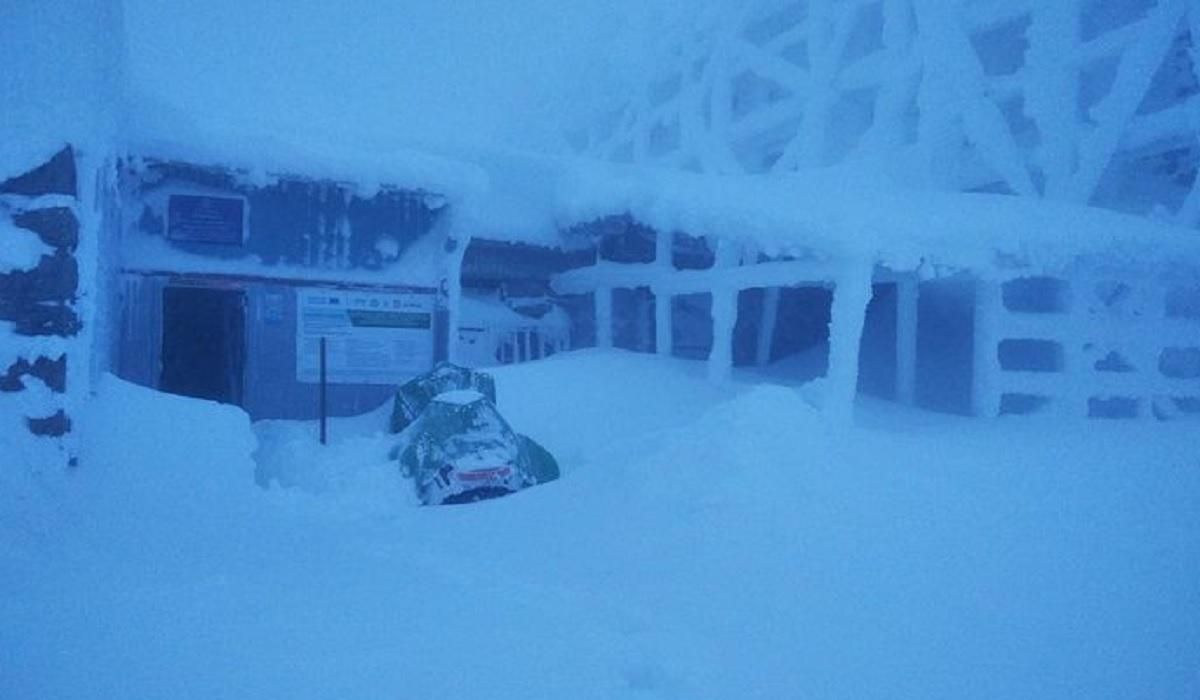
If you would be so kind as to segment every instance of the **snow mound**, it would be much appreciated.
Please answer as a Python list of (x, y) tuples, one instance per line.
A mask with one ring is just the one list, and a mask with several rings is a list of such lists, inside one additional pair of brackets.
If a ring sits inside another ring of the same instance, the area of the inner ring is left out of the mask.
[(794, 388), (764, 385), (715, 406), (693, 424), (670, 431), (644, 459), (645, 480), (642, 485), (643, 495), (653, 498), (680, 498), (709, 505), (795, 498), (796, 489), (816, 473), (810, 466), (828, 461), (830, 446), (837, 429)]
[(131, 541), (162, 537), (155, 543), (171, 547), (167, 540), (181, 533), (207, 533), (222, 528), (222, 522), (244, 518), (253, 510), (255, 501), (253, 452), (257, 443), (247, 414), (238, 407), (166, 394), (105, 375), (98, 382), (97, 391), (80, 416), (82, 446), (77, 477), (80, 491), (89, 493), (89, 502), (81, 507), (98, 535), (105, 532), (109, 538)]

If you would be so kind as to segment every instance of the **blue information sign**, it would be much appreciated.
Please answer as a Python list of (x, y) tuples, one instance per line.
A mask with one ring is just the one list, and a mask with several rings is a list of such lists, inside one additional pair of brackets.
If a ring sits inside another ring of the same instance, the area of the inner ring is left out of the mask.
[(240, 198), (190, 195), (170, 195), (168, 201), (167, 236), (170, 240), (241, 245), (243, 241), (244, 209), (244, 200)]

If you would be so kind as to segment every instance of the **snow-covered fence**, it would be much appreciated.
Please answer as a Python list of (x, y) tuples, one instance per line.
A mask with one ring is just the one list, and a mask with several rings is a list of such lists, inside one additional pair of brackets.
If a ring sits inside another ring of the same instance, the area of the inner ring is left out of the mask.
[(1200, 130), (1200, 4), (1183, 0), (844, 0), (754, 0), (744, 3), (710, 3), (706, 12), (692, 9), (665, 35), (654, 73), (587, 127), (585, 152), (604, 158), (723, 174), (778, 173), (849, 161), (876, 163), (903, 180), (946, 189), (977, 189), (1097, 205), (1141, 213), (1165, 212), (1186, 226), (1200, 225), (1200, 178), (1195, 178)]
[(569, 338), (560, 334), (548, 335), (546, 329), (535, 324), (520, 327), (500, 329), (468, 326), (458, 328), (460, 361), (469, 366), (481, 367), (499, 364), (510, 364), (521, 363), (543, 358), (569, 349)]
[(1041, 276), (980, 283), (976, 301), (976, 363), (974, 392), (977, 413), (984, 415), (1043, 413), (1100, 418), (1168, 418), (1200, 412), (1200, 288), (1192, 281), (1164, 281), (1118, 275), (1080, 273), (1067, 279)]
[[(779, 295), (782, 288), (814, 287), (832, 290), (828, 308), (827, 409), (848, 419), (857, 389), (862, 333), (877, 273), (883, 272), (867, 261), (833, 262), (820, 257), (806, 259), (762, 258), (756, 246), (730, 238), (716, 238), (709, 266), (678, 266), (675, 253), (679, 245), (686, 245), (687, 235), (654, 233), (653, 258), (648, 262), (601, 261), (594, 265), (565, 272), (553, 280), (554, 289), (561, 294), (589, 294), (593, 297), (597, 347), (617, 346), (613, 329), (631, 321), (616, 314), (615, 296), (618, 292), (648, 290), (654, 313), (642, 315), (654, 324), (643, 345), (659, 354), (672, 355), (676, 336), (674, 321), (679, 299), (703, 294), (708, 300), (710, 330), (706, 371), (714, 383), (728, 379), (735, 364), (735, 347), (740, 315), (747, 309), (741, 302), (746, 292), (761, 292), (761, 302), (754, 307), (758, 316), (749, 322), (754, 329), (754, 364), (765, 365), (770, 361), (773, 337), (779, 320)], [(912, 325), (896, 332), (897, 396), (906, 401), (911, 400), (915, 374), (915, 277), (889, 274), (882, 280), (903, 287), (903, 293), (897, 295), (898, 317)], [(612, 228), (613, 221), (596, 222), (602, 228)], [(628, 232), (640, 226), (628, 221)]]
[(497, 298), (464, 295), (460, 302), (455, 361), (473, 367), (520, 363), (543, 358), (570, 348), (570, 321), (562, 309), (554, 305), (540, 319), (518, 313)]

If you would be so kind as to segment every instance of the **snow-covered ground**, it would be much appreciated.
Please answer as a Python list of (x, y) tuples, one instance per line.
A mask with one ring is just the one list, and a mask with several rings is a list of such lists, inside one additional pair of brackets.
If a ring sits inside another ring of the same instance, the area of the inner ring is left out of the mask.
[(703, 364), (616, 352), (585, 351), (495, 371), (500, 409), (517, 430), (530, 434), (559, 456), (564, 478), (501, 500), (459, 507), (418, 507), (387, 455), (386, 410), (331, 425), (333, 444), (321, 449), (312, 424), (250, 423), (238, 409), (153, 393), (106, 376), (87, 415), (82, 464), (70, 475), (15, 479), (0, 495), (0, 698), (1196, 698), (1200, 688), (1200, 450), (1179, 424), (971, 420), (905, 411), (887, 404), (859, 401), (856, 429), (831, 425), (811, 404), (808, 389), (736, 382), (722, 389), (703, 381)]

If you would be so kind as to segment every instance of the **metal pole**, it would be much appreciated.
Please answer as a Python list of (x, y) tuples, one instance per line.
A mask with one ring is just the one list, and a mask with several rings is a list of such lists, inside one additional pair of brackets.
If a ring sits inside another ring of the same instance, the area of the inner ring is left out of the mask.
[(319, 354), (320, 360), (319, 405), (320, 425), (320, 444), (327, 445), (327, 341), (325, 337), (320, 337), (320, 350)]

